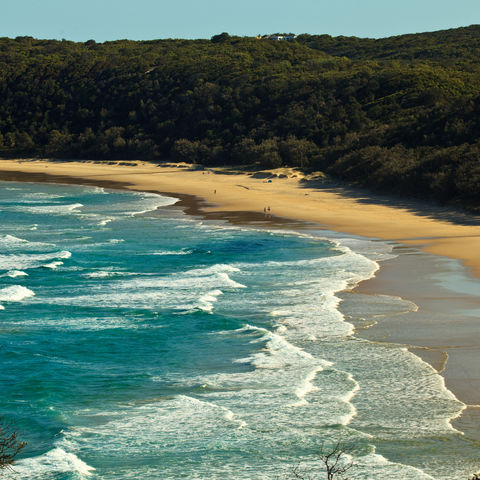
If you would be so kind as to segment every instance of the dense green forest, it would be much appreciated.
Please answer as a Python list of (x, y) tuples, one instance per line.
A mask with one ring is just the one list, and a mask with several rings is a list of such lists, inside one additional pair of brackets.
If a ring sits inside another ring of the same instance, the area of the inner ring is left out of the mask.
[(38, 40), (28, 37), (0, 38), (0, 156), (41, 156), (78, 159), (119, 159), (138, 158), (155, 160), (171, 158), (210, 165), (256, 164), (260, 167), (297, 166), (307, 170), (320, 170), (351, 183), (401, 194), (431, 198), (480, 211), (480, 26), (378, 39), (302, 34), (292, 42), (218, 35), (209, 40), (116, 41), (103, 43)]

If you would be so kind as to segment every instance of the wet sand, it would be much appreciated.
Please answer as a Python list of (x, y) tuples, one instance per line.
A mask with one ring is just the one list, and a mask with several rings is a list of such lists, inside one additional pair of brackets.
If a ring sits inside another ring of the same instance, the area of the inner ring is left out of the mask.
[(417, 311), (399, 315), (382, 317), (371, 328), (358, 330), (357, 335), (373, 341), (382, 341), (405, 345), (414, 353), (430, 364), (444, 377), (446, 385), (467, 407), (460, 418), (453, 422), (453, 426), (480, 441), (480, 370), (478, 366), (480, 358), (480, 280), (468, 274), (458, 261), (425, 253), (414, 247), (396, 246), (394, 251), (396, 258), (382, 262), (375, 278), (360, 284), (350, 293), (354, 295), (383, 295), (398, 296), (411, 301), (419, 307)]

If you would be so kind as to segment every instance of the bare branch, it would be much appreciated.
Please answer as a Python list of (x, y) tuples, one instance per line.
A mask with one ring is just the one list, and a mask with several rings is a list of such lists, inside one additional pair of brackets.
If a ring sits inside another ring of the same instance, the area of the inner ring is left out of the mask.
[(10, 425), (0, 424), (0, 470), (7, 469), (11, 469), (15, 458), (24, 447), (25, 447), (26, 443), (18, 440), (18, 435), (17, 431), (13, 430)]
[(294, 468), (292, 472), (295, 478), (302, 480), (306, 480), (304, 476), (299, 473), (298, 466)]
[[(326, 470), (327, 480), (348, 480), (348, 478), (344, 476), (348, 470), (350, 470), (353, 466), (353, 462), (349, 462), (347, 463), (343, 461), (346, 454), (345, 448), (338, 441), (332, 448), (328, 448), (322, 445), (320, 455), (320, 459)], [(310, 475), (305, 477), (305, 474), (299, 470), (299, 466), (297, 466), (292, 470), (293, 478), (300, 480), (313, 480), (315, 478)], [(320, 480), (320, 477), (315, 477), (316, 480)], [(480, 478), (476, 479), (470, 480), (480, 480)]]

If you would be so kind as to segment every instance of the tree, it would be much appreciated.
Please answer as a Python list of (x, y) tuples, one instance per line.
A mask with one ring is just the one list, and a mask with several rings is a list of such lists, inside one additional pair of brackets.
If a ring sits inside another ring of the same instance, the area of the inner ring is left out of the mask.
[(230, 35), (226, 32), (222, 32), (221, 34), (215, 35), (211, 37), (211, 42), (214, 43), (219, 43), (224, 42), (230, 38)]
[(190, 163), (195, 163), (197, 159), (198, 151), (198, 142), (193, 142), (187, 139), (181, 138), (183, 139), (175, 140), (171, 153), (173, 157), (176, 161)]
[(239, 164), (251, 164), (257, 162), (257, 146), (254, 140), (250, 138), (243, 138), (234, 145), (231, 153), (233, 161)]
[(271, 138), (264, 140), (257, 146), (257, 158), (259, 162), (263, 168), (278, 168), (282, 166), (282, 160), (278, 150), (278, 144), (276, 138)]
[(68, 152), (72, 139), (72, 135), (61, 132), (57, 130), (52, 130), (48, 137), (48, 143), (45, 147), (45, 154), (53, 156), (59, 156)]
[(286, 165), (293, 166), (298, 166), (302, 168), (308, 168), (310, 161), (310, 159), (318, 149), (314, 143), (305, 139), (299, 139), (295, 136), (289, 135), (286, 140), (279, 143), (280, 153)]
[(27, 152), (33, 150), (34, 150), (35, 145), (30, 135), (26, 132), (17, 132), (16, 135), (16, 148), (19, 150)]
[(12, 467), (15, 458), (24, 447), (27, 443), (19, 441), (17, 431), (12, 429), (10, 425), (8, 425), (4, 424), (0, 424), (0, 470), (9, 469)]
[(341, 447), (341, 446), (338, 442), (333, 449), (328, 453), (321, 453), (320, 457), (325, 466), (327, 473), (327, 480), (333, 480), (336, 475), (339, 478), (344, 478), (343, 475), (353, 466), (353, 462), (344, 463), (341, 459), (345, 452)]
[[(345, 462), (343, 457), (346, 455), (346, 452), (339, 442), (334, 447), (328, 450), (326, 450), (323, 446), (320, 453), (320, 460), (324, 465), (327, 476), (327, 480), (349, 480), (344, 475), (352, 468), (353, 464), (352, 462)], [(292, 472), (294, 477), (299, 480), (317, 480), (309, 474), (301, 473), (298, 467), (295, 467)], [(476, 477), (470, 480), (477, 480)]]

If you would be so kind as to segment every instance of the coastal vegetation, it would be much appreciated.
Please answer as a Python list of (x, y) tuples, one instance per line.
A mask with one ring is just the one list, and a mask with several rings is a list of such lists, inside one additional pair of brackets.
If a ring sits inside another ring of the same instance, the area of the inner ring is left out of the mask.
[(18, 432), (9, 425), (0, 421), (0, 473), (5, 470), (11, 469), (16, 457), (25, 446), (27, 444), (19, 440), (18, 436)]
[(312, 171), (319, 170), (350, 183), (384, 191), (448, 202), (476, 211), (480, 210), (480, 25), (465, 28), (379, 39), (303, 34), (291, 41), (229, 36), (226, 32), (205, 40), (116, 41), (99, 44), (92, 40), (82, 43), (21, 37), (0, 39), (0, 156), (38, 156), (77, 159), (168, 159), (212, 165), (258, 164), (262, 169), (289, 165)]

